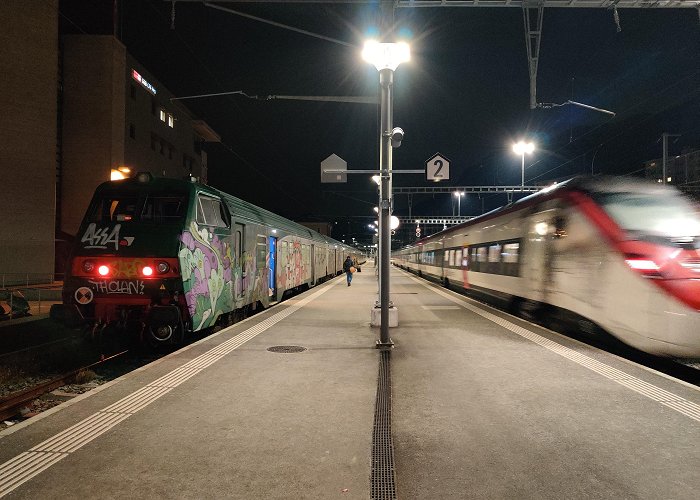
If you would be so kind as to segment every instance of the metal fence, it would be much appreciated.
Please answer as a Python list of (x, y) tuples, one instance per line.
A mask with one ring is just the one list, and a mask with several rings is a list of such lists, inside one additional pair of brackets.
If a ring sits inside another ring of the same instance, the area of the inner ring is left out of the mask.
[(42, 314), (48, 314), (52, 305), (61, 302), (63, 274), (33, 273), (5, 273), (0, 275), (0, 320), (13, 319), (18, 317), (31, 316)]
[(57, 284), (61, 285), (64, 279), (64, 273), (0, 273), (0, 289), (22, 286), (27, 287), (31, 285), (52, 285)]

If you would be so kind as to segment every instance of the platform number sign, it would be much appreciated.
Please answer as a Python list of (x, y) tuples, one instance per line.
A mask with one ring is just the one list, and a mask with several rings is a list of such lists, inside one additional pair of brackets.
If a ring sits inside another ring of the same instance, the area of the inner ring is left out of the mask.
[(430, 181), (434, 181), (449, 180), (449, 173), (450, 161), (439, 153), (435, 153), (431, 158), (426, 161), (426, 178)]

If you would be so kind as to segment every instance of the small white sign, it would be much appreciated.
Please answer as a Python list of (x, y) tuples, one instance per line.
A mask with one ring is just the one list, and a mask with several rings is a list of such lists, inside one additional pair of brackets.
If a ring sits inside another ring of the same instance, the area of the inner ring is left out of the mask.
[(434, 181), (449, 180), (449, 171), (450, 161), (440, 154), (436, 153), (431, 158), (426, 161), (426, 176), (427, 180)]
[(335, 154), (334, 153), (321, 162), (321, 183), (343, 183), (347, 182), (347, 162)]

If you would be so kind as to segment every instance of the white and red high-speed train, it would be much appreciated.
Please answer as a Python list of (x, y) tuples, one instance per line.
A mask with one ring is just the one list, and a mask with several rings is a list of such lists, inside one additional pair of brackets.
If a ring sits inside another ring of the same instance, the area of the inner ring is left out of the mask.
[(700, 218), (696, 205), (674, 188), (635, 178), (575, 178), (543, 190), (507, 206), (420, 240), (392, 254), (396, 265), (426, 277), (439, 280), (449, 287), (504, 300), (518, 310), (533, 313), (564, 313), (596, 325), (628, 345), (655, 355), (692, 358), (700, 356)]

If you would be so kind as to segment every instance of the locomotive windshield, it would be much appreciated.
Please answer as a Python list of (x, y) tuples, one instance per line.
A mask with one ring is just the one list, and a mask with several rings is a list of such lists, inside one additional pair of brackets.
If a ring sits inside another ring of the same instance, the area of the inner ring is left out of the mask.
[(129, 221), (140, 222), (170, 223), (183, 221), (187, 212), (187, 195), (146, 194), (141, 196), (132, 194), (111, 194), (107, 193), (95, 199), (88, 215), (88, 221), (98, 223), (129, 222)]
[(680, 194), (669, 190), (662, 193), (618, 192), (599, 193), (593, 197), (623, 229), (637, 234), (665, 238), (675, 241), (691, 241), (700, 235), (700, 216), (696, 206)]

